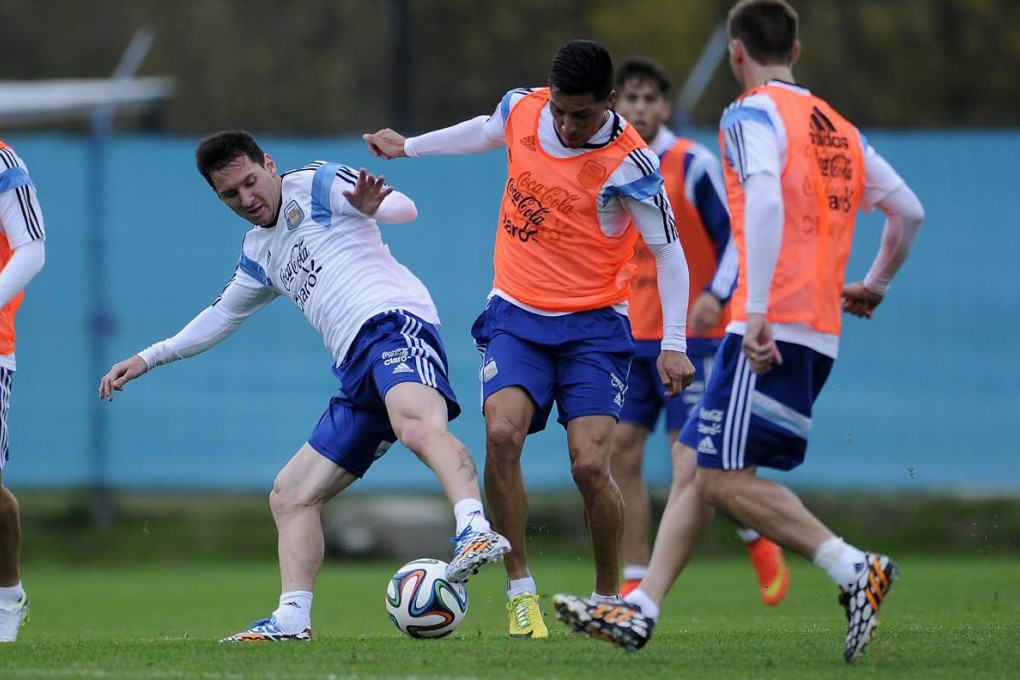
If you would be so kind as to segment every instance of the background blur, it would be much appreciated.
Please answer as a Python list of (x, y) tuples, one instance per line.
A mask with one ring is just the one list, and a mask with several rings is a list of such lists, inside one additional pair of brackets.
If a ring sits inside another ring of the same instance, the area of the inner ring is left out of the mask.
[[(544, 84), (552, 52), (567, 39), (586, 37), (602, 40), (617, 61), (632, 53), (653, 56), (673, 71), (675, 97), (731, 3), (699, 1), (521, 0), (511, 3), (444, 0), (159, 1), (155, 0), (0, 0), (0, 79), (109, 78), (136, 30), (150, 28), (155, 39), (137, 74), (173, 78), (172, 98), (114, 119), (113, 136), (94, 135), (90, 118), (23, 120), (0, 129), (28, 163), (42, 202), (48, 235), (46, 268), (30, 286), (19, 318), (18, 367), (10, 416), (12, 458), (3, 479), (15, 489), (216, 490), (268, 492), (275, 473), (306, 438), (335, 388), (328, 352), (297, 310), (279, 300), (218, 348), (189, 361), (158, 369), (135, 383), (111, 404), (98, 404), (95, 387), (107, 366), (174, 332), (213, 299), (232, 273), (246, 225), (223, 208), (194, 169), (192, 151), (199, 136), (225, 127), (250, 129), (284, 168), (323, 158), (379, 171), (417, 202), (421, 218), (411, 225), (382, 227), (392, 251), (430, 287), (441, 313), (454, 384), (466, 412), (452, 427), (483, 463), (485, 434), (478, 410), (477, 357), (468, 332), (491, 284), (491, 251), (506, 160), (502, 153), (384, 162), (369, 157), (358, 135), (387, 125), (412, 134), (491, 112), (509, 88)], [(990, 495), (1012, 499), (1020, 492), (1019, 347), (1013, 333), (1020, 297), (1014, 162), (1020, 151), (1020, 6), (1008, 0), (802, 1), (799, 80), (851, 118), (914, 188), (928, 212), (917, 246), (873, 322), (846, 319), (841, 358), (819, 402), (808, 462), (787, 480), (822, 495), (833, 489)], [(725, 63), (711, 62), (697, 104), (677, 116), (681, 131), (716, 149), (715, 128), (722, 108), (739, 93)], [(563, 430), (555, 425), (526, 444), (525, 475), (532, 490), (571, 490)], [(395, 446), (357, 488), (439, 491), (433, 476), (405, 450)], [(872, 214), (861, 218), (848, 277), (862, 278), (876, 250), (882, 220)], [(669, 485), (665, 438), (652, 439), (645, 462), (650, 481), (661, 490)]]

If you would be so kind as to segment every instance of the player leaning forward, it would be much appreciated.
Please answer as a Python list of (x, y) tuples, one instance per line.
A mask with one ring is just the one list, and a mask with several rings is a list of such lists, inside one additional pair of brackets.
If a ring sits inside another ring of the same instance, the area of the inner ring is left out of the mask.
[(336, 361), (333, 371), (342, 382), (342, 395), (332, 398), (309, 439), (277, 475), (269, 500), (278, 531), (282, 594), (274, 615), (223, 641), (251, 642), (310, 639), (311, 590), (324, 557), (320, 507), (358, 479), (397, 438), (434, 471), (455, 509), (458, 541), (446, 576), (461, 583), (482, 564), (500, 559), (510, 548), (507, 540), (491, 530), (482, 509), (475, 465), (469, 452), (449, 431), (446, 423), (461, 412), (447, 377), (447, 357), (438, 333), (439, 318), (426, 286), (390, 255), (375, 220), (400, 224), (417, 218), (416, 206), (410, 199), (362, 169), (360, 173), (340, 164), (319, 162), (279, 175), (274, 161), (247, 132), (224, 131), (202, 140), (196, 151), (197, 167), (223, 203), (254, 226), (246, 235), (237, 269), (220, 296), (178, 333), (113, 366), (100, 382), (99, 397), (111, 399), (128, 382), (155, 366), (196, 355), (228, 337), (241, 323), (279, 296), (290, 297), (322, 336)]

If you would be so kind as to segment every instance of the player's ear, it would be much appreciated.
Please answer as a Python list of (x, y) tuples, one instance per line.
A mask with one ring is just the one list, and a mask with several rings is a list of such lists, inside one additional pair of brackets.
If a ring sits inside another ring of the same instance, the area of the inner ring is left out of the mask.
[(801, 45), (799, 41), (800, 40), (796, 40), (791, 51), (791, 58), (790, 65), (792, 66), (797, 63), (801, 52)]
[(264, 155), (264, 166), (267, 171), (271, 174), (276, 174), (277, 168), (275, 161), (270, 154), (266, 153)]

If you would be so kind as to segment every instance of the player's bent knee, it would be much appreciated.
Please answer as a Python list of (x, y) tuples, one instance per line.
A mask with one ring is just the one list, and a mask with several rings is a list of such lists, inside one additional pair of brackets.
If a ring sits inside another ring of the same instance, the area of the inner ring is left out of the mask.
[(428, 452), (436, 448), (436, 443), (444, 437), (448, 436), (448, 432), (445, 426), (440, 427), (432, 423), (420, 420), (407, 422), (400, 430), (398, 436), (401, 443), (416, 455), (424, 458)]
[(704, 468), (698, 468), (695, 478), (695, 483), (699, 493), (704, 501), (715, 507), (725, 507), (729, 494), (729, 476), (724, 471)]
[(581, 489), (594, 488), (607, 483), (610, 478), (609, 470), (604, 461), (595, 457), (587, 456), (578, 456), (573, 459), (571, 466), (571, 473), (576, 485)]
[(526, 425), (518, 424), (507, 418), (498, 416), (494, 416), (486, 419), (486, 436), (490, 447), (490, 451), (494, 450), (503, 453), (512, 453), (519, 457), (527, 432)]

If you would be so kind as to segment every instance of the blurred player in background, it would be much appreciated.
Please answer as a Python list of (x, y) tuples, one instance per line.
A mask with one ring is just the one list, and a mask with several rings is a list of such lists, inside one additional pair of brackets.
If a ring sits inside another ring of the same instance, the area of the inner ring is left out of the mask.
[(487, 305), (471, 331), (483, 356), (481, 374), (487, 446), (484, 486), (496, 528), (509, 538), (513, 550), (506, 558), (509, 632), (515, 638), (547, 638), (525, 547), (528, 504), (520, 460), (526, 435), (544, 429), (554, 401), (566, 431), (573, 478), (581, 493), (593, 544), (596, 574), (593, 600), (619, 603), (619, 548), (623, 508), (619, 490), (610, 473), (611, 436), (623, 404), (628, 372), (634, 348), (625, 312), (630, 286), (630, 259), (638, 236), (647, 243), (657, 264), (664, 329), (657, 376), (669, 395), (679, 394), (692, 380), (694, 371), (686, 355), (687, 267), (659, 170), (659, 161), (631, 124), (614, 112), (613, 67), (609, 53), (598, 43), (579, 39), (562, 45), (554, 56), (547, 88), (510, 90), (492, 114), (408, 139), (388, 128), (364, 137), (372, 153), (383, 158), (472, 153), (506, 147), (509, 170), (497, 228), (494, 264), (495, 278)]
[(23, 289), (43, 267), (45, 260), (45, 228), (35, 189), (24, 163), (11, 147), (0, 141), (0, 382), (0, 642), (13, 642), (29, 613), (29, 601), (20, 578), (21, 528), (18, 503), (11, 491), (3, 485), (3, 470), (9, 455), (8, 415), (13, 375), (16, 369), (15, 352), (15, 315), (24, 297)]
[[(672, 79), (660, 64), (645, 57), (629, 57), (617, 69), (616, 83), (618, 95), (615, 110), (629, 121), (660, 160), (660, 168), (690, 272), (690, 295), (686, 351), (696, 370), (694, 382), (678, 398), (664, 398), (655, 367), (662, 337), (662, 320), (654, 259), (642, 240), (636, 243), (633, 261), (637, 269), (632, 285), (629, 313), (636, 349), (628, 380), (626, 400), (613, 436), (612, 472), (624, 499), (624, 525), (622, 548), (625, 581), (620, 593), (625, 595), (639, 586), (649, 563), (650, 501), (642, 470), (646, 440), (664, 410), (672, 457), (672, 484), (664, 513), (686, 514), (689, 509), (676, 502), (693, 483), (697, 459), (676, 443), (677, 435), (703, 395), (716, 352), (729, 319), (724, 307), (737, 283), (736, 249), (730, 247), (730, 224), (721, 169), (715, 155), (692, 139), (680, 138), (665, 126), (670, 114), (668, 95)], [(777, 605), (785, 596), (789, 578), (780, 547), (751, 530), (739, 528), (738, 533), (748, 549), (758, 577), (759, 595), (768, 606)], [(668, 531), (656, 538), (656, 550), (670, 551), (674, 535)]]
[[(841, 311), (870, 319), (911, 247), (924, 214), (920, 202), (903, 180), (854, 127), (824, 101), (793, 81), (792, 68), (798, 57), (797, 14), (785, 0), (742, 0), (731, 10), (728, 21), (730, 66), (745, 92), (723, 113), (720, 129), (733, 234), (739, 253), (739, 282), (731, 304), (731, 320), (697, 416), (686, 423), (679, 440), (697, 458), (696, 489), (706, 505), (670, 528), (681, 538), (671, 564), (655, 565), (640, 587), (628, 595), (625, 605), (608, 606), (566, 594), (554, 597), (558, 615), (576, 631), (606, 639), (630, 651), (642, 647), (650, 638), (662, 599), (702, 538), (713, 507), (815, 563), (837, 584), (848, 624), (843, 656), (848, 663), (858, 658), (876, 630), (878, 611), (899, 571), (890, 557), (861, 550), (836, 536), (787, 487), (755, 475), (758, 465), (789, 471), (803, 462), (811, 427), (812, 405), (825, 382), (838, 351)], [(879, 251), (863, 283), (843, 284), (857, 211), (878, 206), (887, 217)]]
[(455, 554), (446, 571), (450, 581), (463, 582), (484, 563), (499, 560), (510, 547), (506, 539), (491, 530), (482, 510), (476, 469), (470, 453), (448, 430), (447, 422), (461, 412), (447, 377), (447, 358), (438, 332), (439, 318), (426, 286), (391, 256), (376, 222), (407, 223), (418, 217), (414, 203), (378, 178), (336, 163), (317, 162), (279, 175), (274, 161), (247, 132), (224, 131), (202, 140), (196, 151), (197, 168), (225, 205), (254, 226), (245, 236), (237, 269), (220, 296), (177, 334), (117, 364), (100, 380), (99, 397), (109, 399), (128, 382), (154, 367), (196, 355), (230, 336), (243, 322), (279, 296), (290, 298), (320, 334), (335, 360), (333, 371), (342, 384), (341, 395), (332, 399), (309, 438), (277, 476), (269, 501), (278, 531), (282, 594), (273, 614), (223, 642), (255, 642), (311, 639), (312, 590), (325, 553), (319, 509), (364, 474), (397, 438), (434, 471), (455, 511), (457, 530)]

